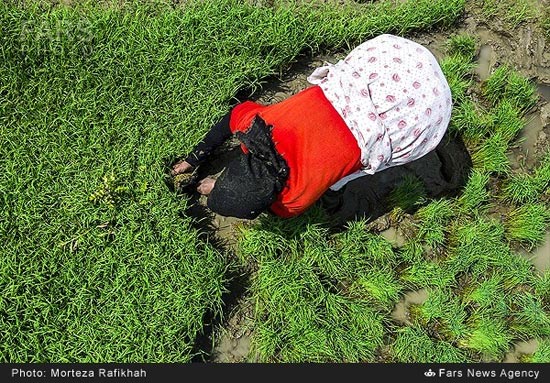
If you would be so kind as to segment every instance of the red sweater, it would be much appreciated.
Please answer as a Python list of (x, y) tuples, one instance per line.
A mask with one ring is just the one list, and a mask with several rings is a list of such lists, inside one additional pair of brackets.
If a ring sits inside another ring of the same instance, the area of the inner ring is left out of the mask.
[(299, 214), (315, 203), (328, 188), (343, 177), (361, 168), (360, 150), (354, 137), (341, 117), (326, 98), (319, 86), (313, 86), (281, 102), (266, 106), (254, 102), (248, 101), (238, 105), (232, 111), (229, 125), (232, 132), (246, 131), (257, 113), (269, 125), (273, 126), (272, 134), (276, 149), (287, 162), (289, 169), (289, 176), (285, 187), (280, 193), (276, 202), (272, 204), (271, 209), (276, 215), (283, 217), (291, 217)]

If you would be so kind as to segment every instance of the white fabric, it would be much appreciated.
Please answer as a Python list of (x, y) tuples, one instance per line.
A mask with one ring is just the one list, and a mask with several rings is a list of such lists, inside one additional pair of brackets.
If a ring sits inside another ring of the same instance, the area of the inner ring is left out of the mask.
[(363, 43), (350, 52), (344, 60), (317, 68), (307, 79), (310, 83), (321, 87), (325, 95), (343, 119), (356, 139), (361, 150), (361, 160), (363, 167), (360, 172), (351, 174), (334, 184), (331, 189), (338, 190), (352, 179), (416, 160), (435, 148), (443, 136), (450, 120), (452, 105), (451, 93), (447, 82), (436, 59), (428, 49), (412, 41), (396, 36), (384, 34)]

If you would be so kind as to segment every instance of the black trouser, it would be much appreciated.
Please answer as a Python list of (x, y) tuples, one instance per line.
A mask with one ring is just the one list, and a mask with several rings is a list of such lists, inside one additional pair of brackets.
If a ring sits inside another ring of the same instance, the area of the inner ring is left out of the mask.
[(447, 132), (440, 143), (435, 149), (424, 156), (407, 164), (386, 169), (371, 175), (364, 176), (351, 181), (338, 191), (327, 190), (318, 202), (334, 219), (335, 225), (341, 225), (348, 221), (356, 219), (364, 219), (371, 221), (390, 211), (394, 208), (388, 200), (391, 193), (408, 175), (417, 177), (423, 183), (428, 197), (433, 198), (458, 195), (468, 179), (472, 165), (469, 154), (462, 140), (458, 137)]

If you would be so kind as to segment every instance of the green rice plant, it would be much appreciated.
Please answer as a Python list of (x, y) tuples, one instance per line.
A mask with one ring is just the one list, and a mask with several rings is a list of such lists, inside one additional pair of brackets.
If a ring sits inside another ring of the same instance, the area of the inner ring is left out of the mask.
[(472, 212), (488, 201), (490, 196), (487, 187), (489, 180), (489, 176), (487, 173), (474, 169), (471, 173), (467, 183), (461, 195), (457, 201), (461, 211), (467, 214)]
[(382, 266), (395, 264), (397, 258), (392, 248), (392, 244), (381, 236), (372, 233), (367, 230), (367, 222), (363, 220), (349, 223), (346, 231), (338, 234), (334, 237), (335, 242), (335, 246), (340, 255), (341, 259), (347, 262), (349, 261), (352, 268), (356, 268), (360, 264), (372, 266)]
[(475, 315), (470, 321), (468, 334), (462, 339), (458, 343), (460, 347), (473, 350), (482, 354), (484, 360), (496, 362), (500, 360), (508, 349), (513, 338), (507, 328), (505, 321), (500, 318), (494, 318), (489, 316)]
[(428, 246), (432, 248), (443, 245), (445, 241), (445, 227), (447, 223), (455, 213), (451, 201), (443, 199), (439, 199), (434, 201), (427, 205), (419, 209), (415, 215), (415, 221), (417, 222), (418, 230), (417, 237), (421, 240)]
[(536, 295), (542, 299), (546, 304), (550, 304), (550, 270), (546, 270), (541, 276), (537, 276), (534, 281), (534, 288)]
[(474, 219), (466, 219), (454, 222), (449, 231), (449, 246), (448, 257), (445, 261), (445, 267), (450, 268), (454, 273), (469, 272), (476, 271), (476, 275), (486, 272), (490, 266), (498, 263), (501, 258), (503, 253), (509, 252), (509, 249), (503, 241), (504, 237), (504, 228), (501, 223), (495, 220), (490, 220), (480, 217), (474, 217)]
[(382, 316), (371, 308), (365, 300), (348, 298), (330, 291), (324, 285), (305, 259), (288, 261), (275, 259), (261, 263), (251, 288), (256, 306), (255, 315), (256, 319), (255, 334), (253, 341), (253, 353), (257, 354), (258, 361), (299, 362), (345, 361), (352, 362), (373, 360), (376, 349), (381, 346), (383, 333)]
[(437, 324), (437, 329), (440, 335), (445, 337), (447, 341), (454, 341), (464, 336), (467, 329), (465, 323), (467, 318), (467, 314), (461, 301), (455, 296), (450, 288), (446, 287), (437, 287), (428, 289), (428, 298), (423, 304), (415, 306), (413, 310), (414, 317), (420, 319), (421, 323), (428, 324), (431, 322)]
[(505, 99), (496, 106), (491, 112), (493, 130), (502, 136), (502, 138), (508, 142), (514, 139), (523, 128), (525, 124), (521, 112), (517, 106), (512, 103), (509, 99)]
[(290, 244), (281, 236), (273, 232), (256, 228), (241, 228), (237, 245), (236, 253), (241, 263), (246, 264), (250, 262), (250, 259), (257, 260), (264, 256), (274, 256), (278, 257), (283, 256), (290, 250)]
[(422, 262), (417, 262), (406, 267), (402, 272), (400, 277), (406, 284), (409, 289), (416, 289), (428, 287), (442, 287), (440, 288), (456, 286), (456, 274), (449, 268), (434, 262), (428, 261), (420, 261)]
[(398, 328), (396, 338), (390, 346), (390, 355), (396, 362), (405, 363), (427, 363), (436, 361), (440, 363), (454, 363), (465, 362), (469, 360), (467, 354), (462, 350), (445, 341), (439, 341), (431, 338), (421, 326), (407, 326), (407, 327)]
[(534, 264), (520, 254), (515, 254), (510, 251), (504, 251), (504, 246), (502, 251), (495, 254), (497, 258), (492, 267), (493, 272), (498, 274), (501, 278), (504, 285), (505, 289), (512, 289), (518, 286), (525, 285), (532, 285), (534, 280)]
[(535, 167), (534, 176), (535, 184), (538, 192), (541, 194), (547, 190), (550, 185), (550, 151), (548, 151), (542, 158), (540, 162), (536, 168)]
[(546, 10), (541, 18), (541, 26), (545, 36), (548, 39), (550, 39), (550, 11)]
[(404, 245), (399, 248), (398, 253), (400, 258), (404, 261), (408, 263), (414, 263), (422, 260), (424, 252), (421, 241), (416, 238), (407, 241)]
[(447, 57), (440, 62), (441, 68), (445, 76), (450, 88), (453, 100), (459, 104), (464, 101), (468, 90), (474, 84), (470, 76), (475, 65), (469, 58), (459, 54), (454, 54), (454, 55)]
[(391, 192), (388, 198), (388, 204), (399, 208), (404, 212), (410, 212), (412, 208), (425, 202), (426, 198), (426, 191), (423, 182), (415, 176), (406, 176)]
[(460, 55), (472, 62), (476, 53), (476, 40), (475, 36), (467, 34), (458, 34), (450, 37), (446, 42), (447, 54), (452, 55)]
[(506, 154), (508, 147), (507, 140), (499, 133), (495, 133), (487, 138), (476, 147), (471, 157), (474, 169), (484, 172), (500, 174), (509, 174), (510, 166), (509, 160)]
[[(231, 263), (192, 226), (192, 219), (184, 216), (190, 201), (170, 193), (162, 183), (164, 159), (188, 153), (215, 121), (228, 111), (240, 89), (257, 89), (260, 83), (296, 59), (301, 52), (316, 53), (324, 49), (349, 48), (380, 33), (404, 33), (453, 22), (464, 10), (464, 1), (421, 0), (413, 4), (384, 2), (354, 7), (286, 2), (274, 7), (258, 7), (248, 2), (228, 0), (192, 1), (174, 7), (173, 1), (73, 2), (71, 6), (44, 7), (37, 2), (0, 1), (0, 156), (3, 160), (0, 175), (0, 237), (4, 245), (0, 253), (0, 287), (3, 291), (0, 309), (0, 360), (16, 362), (187, 362), (197, 353), (197, 338), (204, 332), (206, 318), (220, 319)], [(328, 340), (339, 337), (334, 329), (302, 320), (293, 329), (308, 335), (294, 342), (298, 351), (319, 359), (340, 349)], [(88, 201), (105, 175), (113, 172), (124, 186), (147, 185), (131, 198), (122, 198), (114, 212)], [(359, 319), (342, 316), (354, 329), (343, 328), (353, 339), (340, 337), (354, 348), (357, 340), (377, 343), (376, 333), (384, 330), (366, 303), (345, 304), (349, 313), (364, 312), (364, 320), (374, 320), (373, 331)], [(263, 328), (277, 335), (266, 340), (266, 348), (293, 351), (286, 338), (294, 333), (278, 331), (286, 325), (286, 317), (276, 310), (274, 317), (283, 319)], [(289, 242), (282, 247), (288, 258), (301, 259), (298, 221), (286, 221), (280, 226), (296, 225), (276, 232)], [(315, 315), (317, 306), (295, 304), (289, 317)], [(307, 277), (313, 293), (325, 287), (316, 273)], [(248, 243), (251, 255), (262, 244), (257, 237)], [(375, 347), (356, 352), (355, 359), (365, 359)], [(265, 252), (275, 252), (275, 243), (267, 241)], [(258, 307), (262, 320), (269, 317)], [(281, 276), (288, 276), (286, 264)], [(304, 284), (290, 285), (301, 290)]]
[(502, 318), (506, 316), (509, 310), (507, 302), (505, 298), (507, 293), (504, 286), (503, 277), (497, 273), (495, 273), (487, 278), (468, 286), (462, 297), (462, 301), (466, 304), (470, 306), (472, 310), (477, 311), (490, 312), (493, 317)]
[(525, 173), (517, 173), (511, 175), (505, 181), (501, 189), (502, 197), (504, 201), (509, 201), (517, 204), (521, 204), (529, 202), (535, 202), (538, 198), (540, 193), (537, 179), (532, 175)]
[(534, 335), (542, 337), (550, 335), (550, 312), (547, 307), (545, 308), (540, 298), (528, 292), (522, 291), (510, 296), (509, 298), (512, 311), (510, 328), (519, 338), (526, 339), (531, 339)]
[(535, 352), (531, 355), (522, 355), (519, 362), (530, 363), (550, 363), (550, 337), (545, 337), (543, 338), (538, 338), (537, 340), (538, 346)]
[(505, 222), (506, 230), (506, 238), (510, 241), (516, 241), (526, 245), (529, 250), (542, 242), (550, 219), (550, 212), (543, 204), (535, 203), (528, 203), (513, 210), (508, 214)]
[(349, 291), (351, 296), (373, 301), (375, 305), (391, 311), (399, 299), (404, 287), (400, 281), (396, 279), (394, 270), (389, 267), (383, 267), (381, 268), (375, 268), (359, 276), (350, 286)]
[(519, 24), (535, 17), (537, 13), (537, 3), (532, 0), (519, 0), (521, 1), (507, 0), (500, 1), (494, 0), (485, 0), (482, 4), (482, 13), (488, 22), (496, 19), (503, 20), (506, 24), (512, 28), (516, 28)]
[(514, 106), (524, 112), (532, 108), (538, 100), (536, 86), (531, 82), (520, 74), (508, 66), (504, 65), (497, 68), (483, 84), (482, 88), (484, 97), (486, 98), (495, 106), (502, 100), (506, 99)]
[(467, 144), (472, 145), (478, 144), (483, 138), (487, 136), (491, 126), (490, 115), (486, 112), (476, 103), (469, 99), (468, 98), (454, 107), (452, 112), (449, 130), (458, 132)]

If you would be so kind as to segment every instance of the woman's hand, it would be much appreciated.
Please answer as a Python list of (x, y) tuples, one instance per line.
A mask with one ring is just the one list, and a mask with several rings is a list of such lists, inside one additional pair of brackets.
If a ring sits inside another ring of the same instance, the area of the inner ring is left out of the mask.
[(172, 167), (171, 174), (173, 176), (175, 176), (179, 174), (188, 172), (192, 171), (193, 167), (193, 166), (188, 163), (188, 162), (184, 160), (178, 162)]
[(207, 177), (200, 181), (199, 180), (199, 184), (197, 188), (197, 191), (201, 194), (206, 196), (210, 194), (215, 184), (216, 180), (212, 178), (208, 177)]

